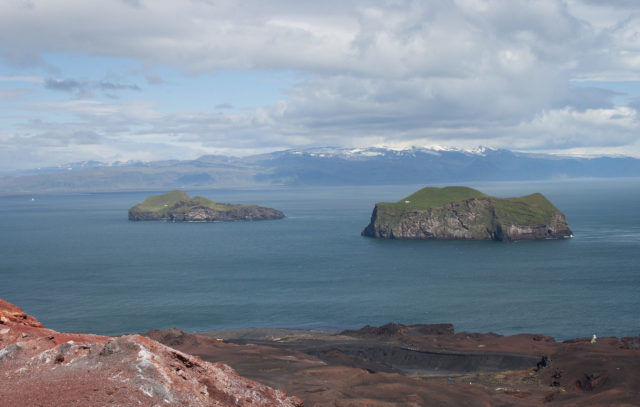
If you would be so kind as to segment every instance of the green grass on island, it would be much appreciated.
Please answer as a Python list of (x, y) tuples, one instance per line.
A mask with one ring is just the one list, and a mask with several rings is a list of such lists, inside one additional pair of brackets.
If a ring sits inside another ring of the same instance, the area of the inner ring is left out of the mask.
[(138, 212), (149, 212), (161, 214), (166, 214), (176, 205), (182, 201), (188, 201), (191, 197), (183, 191), (178, 190), (174, 190), (160, 195), (151, 196), (147, 198), (141, 203), (134, 206), (131, 210)]
[(386, 218), (400, 216), (407, 211), (424, 210), (441, 207), (451, 203), (460, 202), (472, 199), (485, 199), (489, 201), (495, 210), (496, 218), (505, 223), (525, 225), (531, 225), (542, 224), (548, 221), (559, 210), (540, 193), (536, 193), (522, 197), (506, 198), (493, 197), (472, 188), (461, 186), (448, 186), (443, 188), (431, 187), (426, 187), (394, 203), (378, 203), (378, 207), (386, 209), (384, 215), (379, 214)]
[(145, 213), (149, 212), (162, 217), (171, 211), (187, 211), (193, 208), (200, 207), (205, 207), (217, 211), (224, 211), (240, 207), (245, 207), (250, 205), (240, 205), (217, 203), (206, 198), (199, 196), (191, 198), (186, 192), (179, 190), (174, 190), (167, 193), (148, 197), (141, 203), (130, 209), (135, 213)]
[(414, 209), (425, 210), (430, 208), (439, 207), (454, 202), (461, 201), (473, 198), (488, 198), (489, 196), (481, 192), (474, 189), (462, 186), (448, 186), (443, 188), (431, 187), (426, 187), (395, 203), (383, 203), (386, 205), (391, 205), (398, 209)]
[(516, 198), (497, 198), (491, 197), (496, 213), (497, 218), (506, 224), (534, 225), (546, 223), (556, 213), (561, 212), (545, 197), (538, 192), (533, 194)]

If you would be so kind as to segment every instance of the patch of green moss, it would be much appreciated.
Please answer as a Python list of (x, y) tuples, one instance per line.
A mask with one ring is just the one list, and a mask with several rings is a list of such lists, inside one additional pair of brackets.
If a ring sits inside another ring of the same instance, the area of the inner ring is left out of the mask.
[(498, 221), (503, 224), (534, 225), (546, 224), (554, 213), (559, 212), (557, 208), (540, 193), (535, 193), (530, 195), (516, 198), (491, 198)]
[(226, 204), (220, 203), (215, 202), (201, 196), (197, 196), (184, 202), (179, 206), (174, 209), (179, 212), (185, 212), (197, 207), (202, 207), (209, 208), (216, 211), (225, 211), (240, 207), (245, 207), (249, 205)]
[(493, 221), (502, 224), (533, 225), (545, 224), (554, 214), (560, 212), (542, 194), (538, 193), (516, 198), (499, 198), (490, 196), (474, 189), (462, 186), (449, 186), (444, 188), (428, 187), (424, 188), (405, 198), (395, 203), (378, 203), (377, 218), (376, 224), (397, 225), (406, 213), (414, 211), (423, 211), (442, 207), (449, 204), (474, 199), (486, 199), (495, 212), (495, 218), (489, 217), (482, 217), (482, 221), (486, 223), (488, 228)]
[(445, 205), (449, 203), (461, 201), (474, 198), (484, 198), (489, 196), (472, 188), (461, 186), (448, 186), (443, 188), (431, 187), (426, 187), (395, 203), (385, 203), (385, 205), (393, 206), (397, 209), (417, 209), (424, 210)]
[(164, 194), (147, 197), (142, 203), (136, 205), (129, 210), (133, 213), (152, 213), (160, 215), (160, 216), (165, 215), (175, 206), (181, 202), (190, 200), (189, 195), (183, 191), (177, 190), (173, 190)]
[(186, 212), (194, 208), (199, 207), (209, 208), (215, 211), (228, 211), (236, 208), (250, 206), (248, 205), (238, 205), (217, 203), (206, 198), (199, 196), (192, 198), (184, 191), (174, 190), (167, 193), (148, 197), (145, 201), (135, 206), (130, 209), (130, 217), (138, 217), (155, 219), (166, 217), (169, 212), (175, 213)]

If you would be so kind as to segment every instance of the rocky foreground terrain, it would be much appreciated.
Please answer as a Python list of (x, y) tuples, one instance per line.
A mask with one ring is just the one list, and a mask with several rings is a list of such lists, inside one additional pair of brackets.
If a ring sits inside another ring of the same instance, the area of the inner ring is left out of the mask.
[(230, 367), (221, 363), (208, 362), (159, 343), (147, 337), (136, 335), (112, 337), (75, 333), (61, 333), (45, 328), (34, 318), (22, 312), (20, 308), (0, 299), (0, 406), (24, 407), (37, 406), (175, 406), (303, 406), (297, 397), (289, 397), (283, 392), (240, 376)]
[(394, 324), (339, 333), (269, 329), (238, 330), (191, 334), (176, 329), (113, 337), (76, 333), (60, 333), (46, 328), (19, 308), (0, 299), (0, 406), (303, 406), (351, 406), (356, 407), (421, 406), (640, 406), (640, 337), (612, 338), (581, 338), (560, 342), (546, 336), (531, 334), (508, 336), (457, 332), (448, 324), (406, 326)]
[(640, 337), (618, 338), (600, 338), (594, 343), (587, 337), (557, 343), (552, 337), (530, 334), (510, 336), (457, 332), (448, 324), (407, 326), (395, 324), (380, 327), (370, 327), (340, 333), (265, 329), (261, 330), (222, 331), (196, 335), (176, 330), (150, 331), (145, 335), (176, 348), (200, 356), (205, 360), (217, 360), (228, 364), (244, 376), (287, 391), (301, 398), (306, 406), (388, 407), (393, 406), (564, 406), (640, 406)]

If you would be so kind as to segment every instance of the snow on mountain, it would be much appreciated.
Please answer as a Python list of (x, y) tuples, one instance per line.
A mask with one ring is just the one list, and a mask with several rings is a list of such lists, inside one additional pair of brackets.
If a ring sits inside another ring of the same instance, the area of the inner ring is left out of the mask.
[(489, 152), (498, 150), (489, 147), (481, 146), (471, 149), (466, 149), (451, 147), (440, 146), (422, 147), (413, 146), (408, 148), (374, 147), (355, 148), (341, 147), (313, 147), (301, 149), (284, 150), (280, 153), (300, 156), (304, 155), (309, 157), (326, 158), (359, 159), (364, 159), (374, 157), (395, 156), (399, 157), (406, 156), (410, 156), (415, 157), (418, 153), (434, 155), (439, 155), (445, 152), (450, 152), (471, 155), (484, 156)]

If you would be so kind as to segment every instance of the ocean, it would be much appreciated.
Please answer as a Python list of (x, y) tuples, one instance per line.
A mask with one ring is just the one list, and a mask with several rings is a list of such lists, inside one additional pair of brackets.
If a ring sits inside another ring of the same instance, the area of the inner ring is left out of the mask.
[(436, 241), (391, 241), (360, 237), (360, 232), (368, 224), (375, 201), (398, 201), (423, 185), (285, 188), (254, 190), (228, 190), (186, 191), (224, 203), (253, 203), (282, 210), (288, 217), (275, 221), (206, 223), (128, 222), (127, 209), (155, 192), (134, 192), (0, 197), (0, 297), (21, 307), (51, 329), (113, 335), (174, 327), (191, 332), (224, 329), (265, 327), (338, 330), (389, 323), (454, 323), (456, 331), (495, 332), (500, 334), (539, 333), (562, 339), (592, 336), (634, 336), (640, 333), (640, 179), (628, 180), (562, 180), (551, 182), (504, 182), (467, 184), (495, 196), (506, 197), (542, 192), (564, 213), (575, 235), (573, 239), (508, 242)]

